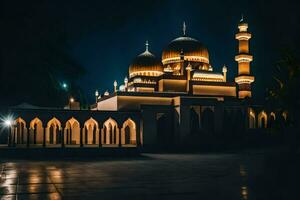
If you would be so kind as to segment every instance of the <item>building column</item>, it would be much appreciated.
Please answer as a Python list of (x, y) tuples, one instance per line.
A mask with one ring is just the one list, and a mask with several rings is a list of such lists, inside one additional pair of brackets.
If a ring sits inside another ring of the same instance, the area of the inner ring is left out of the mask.
[(122, 126), (118, 127), (119, 131), (118, 129), (119, 142), (118, 146), (121, 147), (122, 147)]
[(139, 123), (138, 125), (135, 121), (136, 125), (136, 130), (135, 128), (136, 137), (136, 145), (137, 147), (141, 146), (141, 139), (140, 126), (141, 128), (140, 124), (140, 120), (139, 119)]
[(80, 147), (83, 147), (83, 131), (84, 127), (82, 128), (80, 128)]
[(30, 127), (28, 127), (27, 130), (27, 148), (31, 147), (30, 146)]
[(7, 131), (8, 141), (8, 147), (9, 147), (13, 146), (11, 145), (12, 141), (10, 140), (12, 140), (11, 133), (11, 129), (10, 125), (7, 129), (8, 133)]
[(12, 127), (11, 133), (12, 131), (13, 137), (13, 141), (12, 146), (15, 147), (16, 147), (16, 130), (14, 124)]
[(102, 129), (100, 129), (102, 128), (98, 129), (98, 134), (99, 140), (98, 138), (99, 146), (100, 147), (102, 147)]
[(65, 147), (64, 136), (64, 127), (61, 127), (61, 130), (59, 130), (60, 132), (61, 143), (61, 147), (64, 148)]
[(46, 147), (46, 128), (43, 128), (43, 147)]

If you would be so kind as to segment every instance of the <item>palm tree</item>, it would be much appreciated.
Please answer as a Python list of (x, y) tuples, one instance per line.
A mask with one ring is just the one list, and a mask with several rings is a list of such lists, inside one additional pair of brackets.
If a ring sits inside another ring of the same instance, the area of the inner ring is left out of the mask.
[(282, 54), (280, 59), (275, 66), (275, 69), (273, 73), (273, 77), (274, 83), (272, 87), (269, 91), (268, 98), (269, 103), (276, 108), (280, 108), (281, 111), (287, 111), (288, 113), (289, 122), (287, 125), (289, 135), (296, 147), (299, 142), (300, 104), (300, 63), (299, 59), (295, 53), (295, 52), (289, 49), (285, 49)]

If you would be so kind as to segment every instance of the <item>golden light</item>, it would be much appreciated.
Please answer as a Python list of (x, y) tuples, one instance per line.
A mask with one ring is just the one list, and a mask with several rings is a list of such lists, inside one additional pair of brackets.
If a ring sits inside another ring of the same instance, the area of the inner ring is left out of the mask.
[(72, 96), (69, 100), (72, 104), (75, 100)]

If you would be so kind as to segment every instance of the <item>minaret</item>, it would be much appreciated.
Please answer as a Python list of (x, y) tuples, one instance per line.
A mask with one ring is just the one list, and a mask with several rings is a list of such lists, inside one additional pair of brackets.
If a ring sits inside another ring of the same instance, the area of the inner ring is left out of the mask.
[(238, 25), (239, 32), (235, 35), (235, 37), (239, 42), (239, 49), (238, 53), (235, 57), (235, 61), (239, 62), (238, 63), (238, 75), (235, 79), (235, 81), (238, 85), (238, 97), (241, 99), (252, 96), (251, 91), (251, 83), (254, 82), (254, 76), (251, 76), (250, 67), (250, 63), (253, 59), (252, 55), (249, 52), (249, 40), (251, 39), (251, 35), (252, 34), (247, 31), (248, 27), (248, 23), (246, 23), (243, 17), (243, 15)]

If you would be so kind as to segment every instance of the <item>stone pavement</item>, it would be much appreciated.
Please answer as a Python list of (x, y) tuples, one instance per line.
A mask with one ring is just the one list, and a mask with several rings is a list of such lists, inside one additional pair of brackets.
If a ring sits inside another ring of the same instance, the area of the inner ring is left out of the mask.
[(191, 154), (147, 154), (140, 158), (99, 160), (68, 160), (38, 161), (18, 160), (6, 162), (1, 160), (0, 199), (7, 199), (106, 199), (173, 199), (171, 200), (182, 199), (186, 200), (193, 199), (231, 199), (229, 200), (241, 199), (245, 200), (252, 199), (251, 192), (247, 184), (247, 167), (242, 161), (241, 157), (237, 155), (221, 155), (207, 154), (203, 155)]

